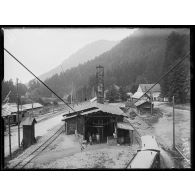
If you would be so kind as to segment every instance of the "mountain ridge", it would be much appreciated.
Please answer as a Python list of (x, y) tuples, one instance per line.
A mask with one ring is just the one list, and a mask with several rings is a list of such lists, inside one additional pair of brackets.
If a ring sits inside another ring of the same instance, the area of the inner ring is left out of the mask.
[[(104, 77), (105, 89), (108, 89), (110, 85), (116, 84), (121, 87), (125, 87), (127, 91), (135, 92), (139, 83), (147, 82), (152, 83), (156, 82), (163, 73), (162, 69), (166, 62), (165, 59), (168, 51), (167, 46), (167, 41), (169, 36), (174, 32), (181, 34), (182, 31), (173, 29), (151, 29), (150, 31), (147, 29), (141, 29), (138, 33), (133, 34), (127, 37), (121, 41), (111, 49), (96, 57), (84, 63), (72, 68), (67, 70), (59, 75), (55, 75), (45, 81), (47, 85), (53, 89), (62, 97), (66, 95), (70, 94), (73, 88), (76, 94), (77, 99), (85, 94), (85, 96), (87, 99), (91, 98), (91, 93), (96, 85), (96, 68), (99, 64), (104, 67)], [(49, 92), (43, 87), (39, 88), (40, 95), (45, 96), (51, 96), (51, 92)], [(176, 52), (176, 46), (175, 46), (172, 52)], [(172, 45), (176, 45), (178, 44), (173, 41)], [(183, 37), (179, 36), (177, 42)], [(189, 33), (187, 33), (187, 39), (189, 39)], [(184, 45), (184, 41), (180, 43)], [(174, 58), (170, 63), (173, 63)]]
[(52, 69), (45, 73), (40, 75), (39, 78), (44, 81), (49, 78), (56, 74), (60, 74), (63, 70), (64, 72), (67, 70), (74, 67), (78, 66), (78, 65), (86, 62), (96, 57), (109, 50), (113, 47), (118, 43), (118, 41), (100, 40), (94, 42), (86, 44), (85, 46), (79, 49), (64, 60), (63, 60), (61, 64)]

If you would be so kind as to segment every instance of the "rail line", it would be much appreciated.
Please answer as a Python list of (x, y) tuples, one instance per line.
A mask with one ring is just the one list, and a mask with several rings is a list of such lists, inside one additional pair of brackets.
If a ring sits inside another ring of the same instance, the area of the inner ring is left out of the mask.
[(188, 158), (187, 159), (183, 153), (182, 155), (182, 152), (177, 148), (179, 147), (175, 146), (175, 150), (179, 153), (177, 154), (181, 154), (179, 155), (190, 165), (191, 165), (190, 160)]
[(12, 167), (10, 168), (16, 169), (14, 168), (21, 169), (23, 168), (28, 164), (35, 158), (44, 150), (54, 141), (56, 140), (63, 131), (63, 126), (61, 126), (59, 130), (56, 131), (53, 135), (37, 148), (23, 159), (15, 165)]

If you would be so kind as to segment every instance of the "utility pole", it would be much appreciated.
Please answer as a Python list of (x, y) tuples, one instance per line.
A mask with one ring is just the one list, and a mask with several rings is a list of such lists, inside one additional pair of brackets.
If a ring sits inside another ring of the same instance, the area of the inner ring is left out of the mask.
[(8, 122), (9, 136), (9, 148), (10, 158), (12, 158), (11, 149), (11, 137), (10, 124), (10, 116), (8, 116)]
[(20, 123), (19, 110), (19, 97), (18, 84), (18, 77), (17, 79), (17, 109), (18, 123), (18, 146), (20, 149)]
[(71, 96), (71, 104), (73, 104), (73, 83), (72, 81), (72, 85)]
[(173, 102), (173, 148), (175, 148), (175, 111), (174, 106), (175, 108), (175, 104), (174, 95), (172, 100)]
[(84, 91), (83, 93), (84, 89), (83, 87), (82, 90), (82, 101), (81, 102), (85, 101), (84, 100)]
[(34, 117), (33, 104), (33, 100), (32, 103), (32, 117)]
[(150, 97), (151, 109), (151, 116), (153, 114), (153, 110), (152, 99), (152, 92), (150, 92)]

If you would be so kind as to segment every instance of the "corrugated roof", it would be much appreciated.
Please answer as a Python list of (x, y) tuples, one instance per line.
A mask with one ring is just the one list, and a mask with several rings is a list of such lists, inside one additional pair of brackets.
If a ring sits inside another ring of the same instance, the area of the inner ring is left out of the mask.
[[(17, 113), (18, 109), (17, 111), (17, 104), (15, 103), (6, 103), (8, 104), (4, 104), (2, 107), (2, 116), (5, 116), (3, 117), (10, 115), (14, 113)], [(23, 111), (27, 110), (32, 109), (32, 104), (23, 104), (25, 105), (20, 106), (22, 105), (19, 105), (19, 111)], [(38, 103), (33, 103), (33, 108), (39, 108), (44, 106)]]
[[(108, 104), (102, 104), (95, 102), (84, 102), (84, 103), (74, 106), (73, 109), (77, 112), (81, 112), (81, 110), (84, 114), (85, 110), (90, 111), (86, 109), (92, 109), (94, 110), (90, 113), (100, 111), (107, 113), (113, 114), (116, 115), (120, 115), (127, 116), (119, 107), (110, 105)], [(66, 112), (63, 116), (70, 114), (76, 113), (71, 110), (70, 110)]]
[(130, 165), (130, 168), (151, 168), (152, 164), (157, 153), (158, 152), (152, 151), (139, 151), (136, 155), (136, 156), (132, 161)]
[[(139, 84), (139, 85), (141, 88), (143, 92), (145, 92), (153, 86), (155, 84)], [(157, 84), (149, 91), (154, 92), (160, 92), (161, 91), (160, 86), (160, 84)]]
[(114, 106), (116, 106), (120, 108), (124, 108), (125, 107), (125, 103), (109, 103), (109, 105)]
[[(26, 104), (22, 105), (22, 109), (25, 110), (27, 110), (32, 109), (32, 103), (30, 104)], [(40, 108), (44, 106), (39, 103), (33, 103), (33, 110), (35, 108)]]
[(10, 110), (6, 108), (2, 108), (2, 115), (3, 117), (11, 115), (11, 111)]
[(131, 131), (134, 131), (134, 129), (129, 123), (123, 122), (118, 122), (117, 124), (117, 128)]
[(93, 113), (100, 111), (102, 110), (98, 109), (95, 109), (93, 110), (92, 110), (81, 113), (81, 115), (85, 115)]
[[(2, 116), (4, 116), (4, 117), (12, 114), (17, 112), (17, 104), (13, 103), (8, 103), (3, 105), (2, 106)], [(19, 106), (19, 111), (21, 111), (21, 106)]]
[(110, 113), (110, 114), (119, 115), (127, 116), (119, 107), (110, 105), (108, 104), (101, 104), (97, 103), (97, 107), (103, 112)]
[(87, 109), (95, 107), (93, 108), (97, 108), (96, 103), (97, 102), (93, 102), (87, 101), (85, 102), (83, 102), (78, 104), (70, 105), (75, 111), (74, 111), (69, 108), (68, 107), (66, 111), (63, 115), (63, 116), (71, 113), (82, 111)]

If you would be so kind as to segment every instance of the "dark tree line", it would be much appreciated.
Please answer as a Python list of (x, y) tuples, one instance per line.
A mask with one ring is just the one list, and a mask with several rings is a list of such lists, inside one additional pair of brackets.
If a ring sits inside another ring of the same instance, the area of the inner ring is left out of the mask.
[[(2, 101), (4, 101), (4, 100), (10, 91), (11, 91), (10, 95), (9, 96), (9, 102), (12, 103), (17, 102), (17, 87), (16, 83), (12, 82), (14, 81), (10, 79), (9, 81), (4, 81), (3, 79), (2, 84)], [(25, 95), (27, 91), (27, 89), (26, 85), (22, 84), (23, 83), (18, 83), (18, 92), (20, 97)]]
[[(57, 74), (45, 80), (45, 83), (61, 97), (66, 97), (71, 94), (71, 91), (74, 90), (74, 96), (79, 102), (93, 97), (92, 91), (96, 90), (96, 79), (95, 75), (96, 71), (96, 66), (100, 65), (104, 66), (104, 73), (105, 71), (104, 79), (105, 89), (109, 89), (114, 84), (119, 86), (126, 92), (130, 92), (134, 93), (140, 83), (155, 83), (162, 74), (168, 70), (170, 64), (171, 64), (185, 53), (185, 51), (189, 49), (189, 36), (185, 33), (182, 34), (178, 31), (171, 34), (171, 30), (166, 30), (156, 29), (148, 31), (144, 29), (139, 32), (138, 35), (128, 37), (122, 41), (110, 50), (95, 58), (74, 68), (68, 69), (65, 73)], [(169, 75), (169, 77), (161, 83), (162, 87), (162, 95), (170, 97), (174, 94), (177, 102), (184, 102), (188, 101), (185, 94), (189, 94), (190, 85), (189, 84), (189, 77), (190, 73), (189, 66), (190, 63), (187, 59), (176, 71)], [(29, 84), (29, 91), (34, 98), (47, 97), (51, 97), (52, 93), (40, 83), (32, 80)]]
[[(190, 61), (189, 57), (188, 57), (173, 70), (162, 82), (162, 95), (168, 97), (170, 101), (174, 95), (176, 103), (184, 103), (189, 102), (190, 98)], [(168, 37), (165, 56), (165, 60), (163, 68), (163, 72), (167, 72), (170, 68), (171, 65), (176, 62), (184, 56), (190, 49), (190, 47), (189, 36), (185, 35), (182, 35), (174, 32)]]

